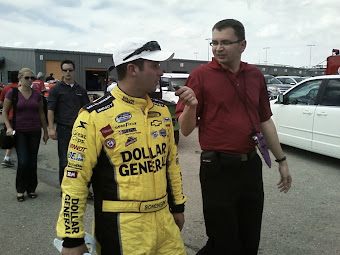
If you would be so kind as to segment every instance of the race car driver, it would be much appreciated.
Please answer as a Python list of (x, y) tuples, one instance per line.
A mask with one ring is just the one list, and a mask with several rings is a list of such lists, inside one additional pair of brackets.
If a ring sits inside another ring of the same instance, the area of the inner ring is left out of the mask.
[(136, 37), (122, 43), (112, 55), (118, 74), (118, 84), (112, 92), (85, 106), (81, 109), (73, 127), (68, 154), (68, 164), (65, 170), (62, 186), (63, 195), (62, 205), (57, 226), (57, 235), (64, 240), (62, 254), (82, 254), (87, 251), (84, 241), (84, 232), (82, 219), (86, 208), (87, 184), (92, 181), (95, 199), (94, 205), (95, 209), (95, 237), (97, 241), (97, 254), (105, 255), (112, 254), (158, 254), (181, 255), (186, 253), (180, 233), (184, 223), (184, 203), (187, 199), (183, 194), (180, 169), (177, 150), (174, 140), (171, 115), (167, 107), (155, 99), (150, 99), (147, 93), (154, 92), (163, 73), (159, 62), (171, 59), (174, 54), (170, 52), (163, 52), (156, 41), (147, 41)]

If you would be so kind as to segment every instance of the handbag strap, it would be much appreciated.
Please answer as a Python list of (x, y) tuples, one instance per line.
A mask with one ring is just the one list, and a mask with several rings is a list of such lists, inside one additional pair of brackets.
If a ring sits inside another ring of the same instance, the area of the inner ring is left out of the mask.
[(244, 88), (245, 96), (245, 102), (242, 98), (235, 87), (234, 88), (233, 83), (228, 74), (225, 72), (226, 75), (231, 84), (234, 89), (240, 100), (243, 104), (246, 110), (247, 114), (252, 126), (252, 131), (255, 135), (256, 133), (256, 129), (254, 124), (249, 113), (247, 105), (247, 92), (246, 88), (245, 75), (243, 71)]
[(15, 130), (16, 124), (16, 113), (17, 109), (18, 95), (18, 88), (16, 87), (12, 87), (13, 92), (12, 97), (13, 112), (13, 116), (12, 123), (13, 130)]

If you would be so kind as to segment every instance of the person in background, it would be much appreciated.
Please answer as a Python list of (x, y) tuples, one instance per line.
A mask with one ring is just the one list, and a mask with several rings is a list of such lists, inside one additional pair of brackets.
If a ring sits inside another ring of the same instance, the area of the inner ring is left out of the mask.
[(199, 140), (202, 151), (201, 155), (200, 178), (203, 203), (203, 210), (208, 240), (206, 244), (197, 254), (213, 254), (250, 255), (257, 254), (260, 240), (261, 227), (264, 199), (262, 169), (262, 161), (256, 151), (255, 137), (258, 132), (262, 133), (269, 148), (278, 162), (280, 179), (277, 185), (279, 190), (285, 193), (291, 188), (292, 177), (289, 171), (287, 161), (280, 145), (275, 126), (271, 118), (271, 113), (265, 80), (262, 72), (254, 66), (241, 61), (241, 56), (246, 47), (245, 30), (241, 22), (233, 19), (227, 19), (216, 23), (212, 29), (212, 39), (211, 44), (214, 57), (211, 62), (200, 66), (192, 71), (184, 87), (180, 88), (176, 93), (180, 100), (177, 106), (176, 111), (182, 134), (187, 137), (199, 123)]
[[(73, 61), (69, 60), (62, 61), (60, 66), (63, 74), (64, 79), (52, 87), (49, 92), (48, 100), (48, 117), (49, 135), (51, 139), (58, 141), (59, 171), (59, 181), (61, 186), (64, 174), (64, 170), (67, 164), (67, 153), (69, 144), (71, 137), (71, 133), (74, 122), (78, 115), (79, 109), (90, 102), (86, 90), (75, 81), (75, 65)], [(56, 121), (56, 130), (54, 125)]]
[(45, 82), (46, 81), (47, 82), (51, 80), (55, 80), (54, 76), (53, 78), (53, 73), (49, 73), (51, 74), (47, 77), (46, 78)]
[(32, 83), (32, 88), (38, 90), (41, 94), (46, 91), (46, 89), (44, 83), (44, 74), (41, 72), (40, 71), (37, 75), (37, 79)]
[[(15, 125), (16, 147), (18, 162), (16, 180), (17, 200), (22, 203), (25, 199), (24, 195), (25, 191), (29, 197), (33, 199), (37, 197), (36, 190), (38, 184), (37, 173), (37, 159), (41, 136), (41, 128), (43, 128), (43, 140), (46, 144), (48, 137), (47, 126), (45, 116), (43, 110), (42, 96), (39, 92), (31, 88), (32, 83), (35, 79), (33, 71), (28, 68), (24, 68), (19, 71), (18, 77), (20, 85), (18, 89), (18, 100), (16, 106), (16, 121)], [(12, 105), (13, 95), (13, 88), (7, 92), (3, 108), (3, 118), (7, 129), (6, 134), (10, 136), (14, 135), (12, 125), (9, 119), (9, 113)]]
[(184, 203), (187, 199), (183, 194), (181, 175), (177, 148), (175, 144), (171, 114), (166, 106), (156, 99), (150, 99), (148, 93), (154, 92), (163, 73), (159, 62), (173, 58), (174, 53), (162, 51), (158, 43), (139, 38), (135, 38), (122, 42), (113, 55), (118, 75), (118, 84), (113, 90), (81, 110), (73, 128), (72, 137), (70, 144), (68, 164), (62, 186), (63, 194), (62, 205), (57, 226), (57, 236), (64, 239), (62, 255), (80, 255), (87, 251), (84, 241), (83, 216), (86, 205), (87, 184), (92, 180), (95, 199), (95, 236), (98, 243), (97, 254), (142, 254), (185, 255), (186, 251), (180, 233), (184, 223)]
[[(4, 100), (7, 93), (12, 87), (18, 87), (18, 72), (11, 72), (11, 81), (12, 83), (5, 86), (1, 92), (0, 97), (0, 106), (3, 107)], [(13, 167), (14, 165), (14, 164), (11, 160), (11, 156), (13, 149), (13, 148), (9, 149), (6, 149), (5, 155), (1, 165), (5, 167)], [(13, 111), (11, 107), (8, 117), (9, 121), (12, 121), (13, 115)]]
[(107, 92), (111, 92), (113, 89), (117, 84), (116, 80), (111, 76), (109, 76), (107, 90)]

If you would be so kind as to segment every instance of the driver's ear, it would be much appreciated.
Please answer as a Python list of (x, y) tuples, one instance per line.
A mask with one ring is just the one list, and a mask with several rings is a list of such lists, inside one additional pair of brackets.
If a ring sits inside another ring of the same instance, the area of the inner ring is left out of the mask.
[(127, 73), (128, 73), (133, 76), (136, 76), (139, 71), (139, 70), (138, 66), (131, 63), (130, 62), (127, 66)]

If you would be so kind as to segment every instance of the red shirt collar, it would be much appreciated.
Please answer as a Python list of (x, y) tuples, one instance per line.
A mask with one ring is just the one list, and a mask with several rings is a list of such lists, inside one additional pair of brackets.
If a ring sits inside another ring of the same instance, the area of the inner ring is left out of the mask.
[(244, 71), (248, 63), (240, 61), (240, 69), (235, 73), (231, 72), (228, 68), (225, 68), (219, 64), (215, 58), (212, 58), (212, 61), (207, 64), (212, 68), (216, 70), (222, 71), (226, 71), (229, 74), (233, 76), (237, 76), (240, 73)]

